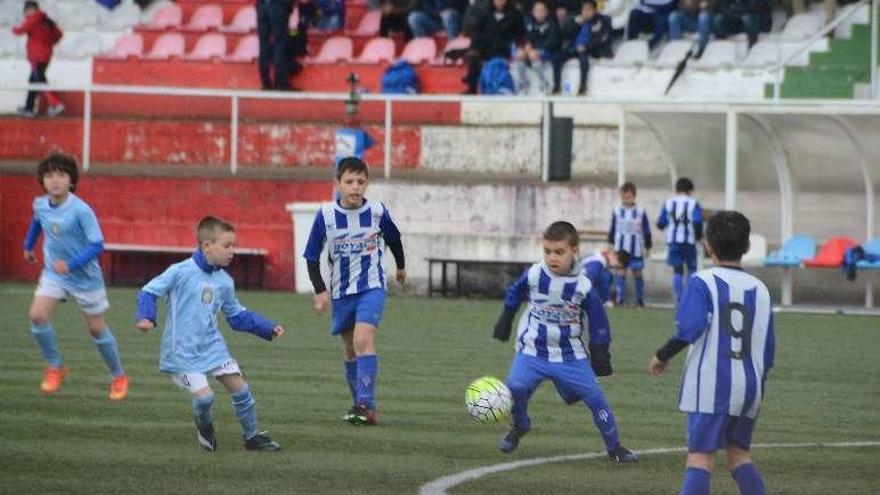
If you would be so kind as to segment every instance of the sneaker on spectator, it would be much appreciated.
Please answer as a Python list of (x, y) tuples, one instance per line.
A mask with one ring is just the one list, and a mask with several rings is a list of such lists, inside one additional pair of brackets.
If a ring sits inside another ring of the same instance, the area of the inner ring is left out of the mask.
[(49, 106), (47, 110), (47, 115), (50, 117), (55, 117), (62, 113), (66, 106), (62, 103), (57, 103), (59, 104)]
[(31, 118), (36, 116), (36, 112), (32, 109), (29, 109), (25, 107), (18, 107), (16, 111), (17, 114), (24, 117)]

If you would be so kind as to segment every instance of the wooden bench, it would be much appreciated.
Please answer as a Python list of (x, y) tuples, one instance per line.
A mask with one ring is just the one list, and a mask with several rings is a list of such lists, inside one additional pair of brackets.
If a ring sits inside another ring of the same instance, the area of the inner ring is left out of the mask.
[[(429, 284), (428, 288), (429, 296), (439, 293), (443, 297), (450, 295), (457, 296), (462, 294), (461, 273), (462, 269), (482, 267), (501, 271), (507, 269), (515, 270), (520, 273), (535, 262), (533, 261), (513, 261), (485, 260), (454, 258), (427, 258), (429, 272), (428, 280)], [(435, 286), (434, 270), (435, 264), (440, 266), (439, 287)], [(454, 267), (454, 279), (450, 280), (450, 266)]]
[[(195, 251), (195, 247), (187, 247), (108, 243), (104, 245), (103, 261), (105, 274), (109, 285), (143, 285), (163, 271), (172, 264), (187, 259)], [(238, 288), (249, 289), (259, 289), (263, 288), (267, 250), (251, 248), (234, 248), (235, 257), (227, 270), (235, 281)]]

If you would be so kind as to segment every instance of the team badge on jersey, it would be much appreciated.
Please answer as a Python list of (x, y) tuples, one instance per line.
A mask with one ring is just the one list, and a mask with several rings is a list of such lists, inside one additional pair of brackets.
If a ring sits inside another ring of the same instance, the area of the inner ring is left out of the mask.
[(201, 300), (203, 304), (208, 305), (213, 302), (214, 295), (213, 288), (208, 285), (203, 287)]
[(49, 229), (52, 235), (56, 237), (60, 236), (62, 231), (61, 225), (58, 223), (51, 223), (50, 225), (50, 229)]

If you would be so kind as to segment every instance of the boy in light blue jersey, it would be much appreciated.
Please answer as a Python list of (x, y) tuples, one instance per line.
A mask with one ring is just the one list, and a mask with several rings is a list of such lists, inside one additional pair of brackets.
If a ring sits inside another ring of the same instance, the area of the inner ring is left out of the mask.
[(170, 374), (173, 382), (191, 394), (198, 442), (207, 451), (215, 451), (217, 447), (211, 412), (215, 394), (206, 380), (209, 374), (222, 384), (231, 395), (234, 412), (242, 427), (245, 448), (249, 450), (268, 451), (280, 451), (280, 446), (269, 438), (266, 432), (258, 431), (254, 400), (248, 384), (243, 378), (238, 363), (231, 355), (218, 326), (217, 312), (222, 310), (232, 330), (252, 333), (266, 340), (271, 340), (284, 334), (284, 328), (262, 316), (243, 307), (236, 298), (233, 280), (223, 268), (231, 263), (236, 240), (233, 225), (209, 215), (201, 220), (197, 228), (198, 247), (190, 259), (171, 265), (167, 270), (144, 286), (137, 299), (136, 326), (144, 332), (155, 327), (157, 322), (157, 299), (167, 295), (167, 316), (160, 349), (160, 371)]
[(683, 267), (687, 266), (689, 275), (696, 271), (697, 257), (696, 245), (702, 239), (703, 229), (703, 220), (702, 209), (698, 201), (691, 197), (694, 187), (693, 182), (687, 178), (679, 178), (676, 183), (676, 194), (668, 199), (661, 210), (656, 226), (661, 230), (666, 229), (666, 234), (668, 249), (667, 264), (673, 268), (672, 286), (676, 305), (681, 299), (685, 280)]
[[(508, 290), (503, 311), (495, 327), (494, 337), (503, 341), (508, 340), (515, 315), (521, 303), (528, 300), (528, 308), (520, 318), (516, 341), (516, 353), (506, 382), (513, 397), (513, 427), (499, 443), (500, 450), (508, 454), (517, 448), (520, 440), (531, 428), (527, 407), (531, 395), (544, 380), (551, 380), (563, 400), (569, 405), (582, 400), (590, 410), (596, 427), (601, 434), (611, 461), (625, 463), (637, 462), (637, 455), (620, 444), (615, 417), (595, 377), (612, 375), (609, 347), (611, 338), (609, 322), (602, 303), (577, 261), (579, 239), (576, 229), (569, 222), (554, 222), (543, 233), (544, 262), (532, 265)], [(588, 355), (581, 336), (586, 326), (589, 330), (590, 342)]]
[(644, 260), (648, 255), (652, 246), (651, 226), (644, 208), (637, 205), (635, 201), (637, 192), (636, 186), (630, 182), (622, 184), (619, 190), (621, 201), (621, 205), (613, 209), (611, 223), (608, 235), (608, 243), (613, 246), (614, 251), (628, 253), (629, 263), (622, 267), (615, 268), (616, 296), (615, 304), (620, 305), (626, 304), (626, 273), (628, 269), (632, 272), (635, 290), (635, 304), (640, 307), (644, 307), (644, 280), (642, 276), (642, 270), (644, 266)]
[(31, 332), (48, 363), (41, 384), (42, 392), (49, 395), (58, 391), (67, 373), (50, 318), (59, 301), (72, 297), (85, 314), (86, 325), (100, 354), (112, 375), (109, 395), (111, 400), (124, 400), (127, 396), (129, 383), (121, 362), (116, 340), (104, 317), (109, 305), (98, 257), (104, 248), (104, 238), (93, 210), (82, 200), (74, 194), (78, 181), (77, 162), (70, 156), (54, 153), (38, 164), (38, 180), (48, 194), (35, 199), (33, 205), (34, 215), (24, 242), (24, 259), (31, 264), (36, 263), (34, 249), (41, 233), (46, 232), (43, 247), (43, 268), (29, 313)]
[[(405, 259), (399, 231), (386, 208), (381, 202), (367, 200), (364, 196), (369, 180), (367, 165), (360, 158), (350, 157), (339, 161), (336, 173), (338, 201), (323, 204), (314, 221), (304, 254), (315, 293), (314, 308), (320, 315), (331, 303), (332, 313), (332, 335), (340, 335), (344, 359), (344, 370), (353, 405), (343, 419), (354, 425), (377, 425), (378, 421), (375, 387), (378, 367), (374, 338), (384, 308), (386, 279), (382, 261), (385, 243), (394, 255), (397, 267), (396, 279), (401, 285), (405, 280)], [(320, 268), (321, 253), (326, 243), (328, 250), (327, 259), (331, 266), (332, 273), (329, 292), (322, 278)]]
[(766, 378), (775, 358), (775, 338), (770, 296), (767, 288), (761, 281), (742, 270), (740, 260), (749, 248), (750, 225), (746, 217), (735, 211), (720, 211), (708, 220), (705, 248), (715, 267), (692, 274), (677, 311), (675, 335), (653, 356), (649, 368), (650, 374), (657, 376), (665, 371), (668, 361), (685, 347), (689, 346), (680, 391), (679, 409), (687, 414), (687, 437), (688, 451), (681, 495), (709, 494), (711, 472), (715, 464), (715, 451), (724, 448), (726, 455), (726, 466), (731, 473), (741, 493), (745, 495), (763, 495), (765, 491), (763, 478), (750, 457), (750, 445), (755, 422), (764, 396)]

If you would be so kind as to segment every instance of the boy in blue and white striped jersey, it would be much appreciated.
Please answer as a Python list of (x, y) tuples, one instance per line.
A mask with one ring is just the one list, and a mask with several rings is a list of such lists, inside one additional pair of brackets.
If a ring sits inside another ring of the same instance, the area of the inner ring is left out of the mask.
[[(503, 311), (495, 327), (494, 337), (505, 342), (509, 338), (514, 317), (521, 303), (528, 300), (528, 308), (520, 318), (516, 341), (516, 353), (506, 382), (513, 397), (513, 427), (499, 443), (499, 449), (508, 454), (516, 449), (520, 439), (532, 427), (527, 410), (529, 398), (544, 380), (551, 380), (563, 400), (570, 405), (581, 400), (591, 410), (595, 425), (602, 436), (610, 459), (615, 462), (637, 462), (637, 456), (620, 444), (615, 417), (595, 377), (612, 375), (609, 346), (611, 340), (609, 323), (602, 302), (578, 263), (578, 234), (573, 225), (567, 222), (554, 222), (543, 233), (544, 262), (533, 264), (508, 290)], [(582, 339), (584, 328), (588, 327), (590, 339), (588, 354)]]
[[(314, 308), (321, 315), (329, 303), (332, 310), (332, 335), (340, 335), (344, 358), (344, 370), (353, 404), (351, 410), (342, 418), (354, 425), (377, 425), (378, 421), (375, 386), (378, 369), (378, 362), (374, 342), (375, 334), (384, 309), (386, 278), (382, 262), (385, 243), (396, 259), (396, 281), (402, 285), (406, 279), (404, 254), (399, 231), (382, 202), (367, 200), (364, 196), (369, 180), (367, 165), (360, 158), (350, 157), (340, 160), (336, 172), (338, 200), (323, 205), (316, 215), (304, 254), (315, 293)], [(327, 256), (332, 272), (329, 292), (322, 278), (320, 268), (321, 253), (326, 243), (328, 250)]]
[(198, 247), (190, 258), (171, 266), (143, 287), (137, 298), (136, 327), (145, 333), (157, 325), (157, 300), (167, 294), (167, 315), (160, 348), (160, 370), (168, 374), (174, 383), (191, 394), (198, 442), (205, 450), (214, 452), (217, 446), (211, 411), (215, 396), (206, 376), (211, 375), (224, 386), (231, 395), (234, 412), (241, 425), (245, 449), (261, 451), (278, 451), (281, 447), (264, 432), (258, 432), (254, 398), (237, 362), (231, 355), (218, 326), (217, 313), (222, 310), (232, 330), (251, 333), (267, 341), (285, 334), (283, 327), (257, 313), (248, 310), (240, 304), (235, 295), (234, 281), (224, 269), (233, 260), (236, 237), (233, 225), (209, 215), (199, 222), (196, 233)]
[(611, 224), (608, 235), (608, 243), (613, 246), (614, 251), (623, 251), (629, 254), (629, 263), (623, 267), (615, 269), (616, 295), (615, 303), (619, 305), (625, 304), (626, 298), (626, 269), (632, 271), (634, 281), (636, 306), (644, 306), (644, 280), (642, 276), (642, 270), (644, 266), (644, 259), (652, 247), (651, 226), (644, 208), (636, 205), (636, 187), (632, 182), (627, 182), (620, 187), (621, 205), (613, 209)]
[(676, 194), (665, 201), (656, 225), (661, 230), (666, 229), (668, 250), (667, 259), (667, 264), (673, 268), (672, 286), (676, 304), (680, 301), (684, 285), (684, 268), (686, 264), (689, 274), (696, 272), (697, 255), (696, 246), (701, 239), (703, 231), (703, 218), (701, 206), (697, 200), (691, 197), (694, 187), (693, 182), (687, 178), (679, 178), (676, 183)]
[(721, 211), (712, 216), (707, 223), (706, 250), (715, 266), (692, 275), (676, 314), (676, 333), (652, 358), (649, 368), (651, 374), (657, 376), (665, 371), (668, 361), (685, 347), (690, 346), (685, 362), (678, 408), (688, 414), (687, 429), (688, 456), (681, 495), (709, 494), (711, 472), (715, 462), (715, 451), (724, 448), (726, 453), (726, 463), (741, 493), (751, 495), (764, 494), (764, 480), (750, 458), (751, 437), (764, 394), (764, 387), (769, 369), (774, 365), (775, 338), (770, 295), (764, 283), (741, 269), (740, 259), (749, 249), (750, 224), (746, 217), (737, 211)]

